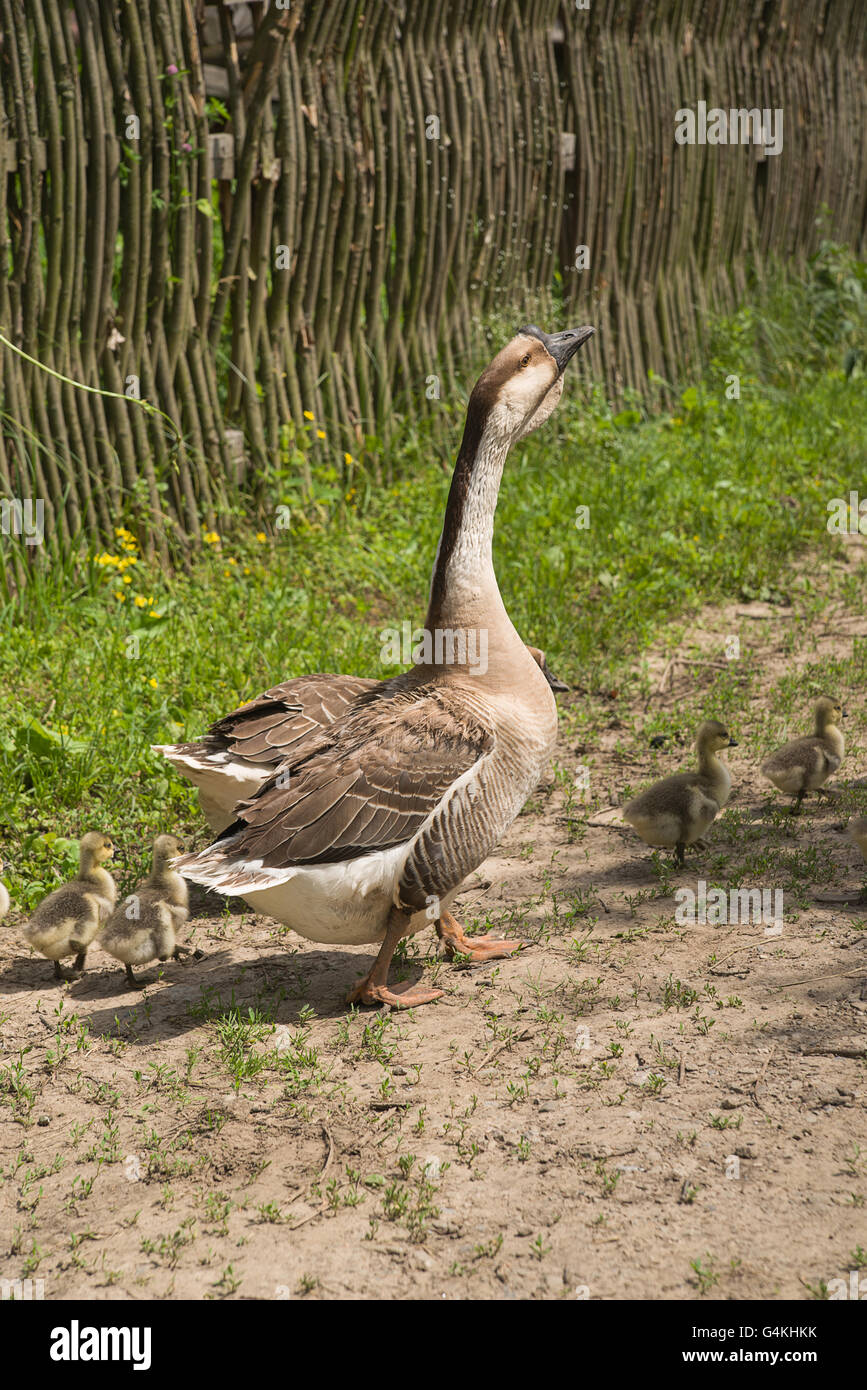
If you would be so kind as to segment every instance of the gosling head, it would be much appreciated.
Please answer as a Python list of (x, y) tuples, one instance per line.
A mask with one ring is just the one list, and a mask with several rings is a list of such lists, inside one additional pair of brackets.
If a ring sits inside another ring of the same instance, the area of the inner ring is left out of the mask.
[(578, 349), (596, 332), (592, 326), (585, 326), (550, 335), (534, 325), (525, 327), (501, 350), (479, 378), (470, 397), (468, 417), (484, 420), (484, 430), (509, 443), (535, 430), (549, 417), (559, 401), (563, 386), (563, 371)]
[(842, 706), (833, 698), (826, 696), (822, 696), (816, 702), (814, 709), (816, 727), (817, 733), (822, 734), (830, 725), (836, 725), (843, 716)]
[(80, 842), (80, 867), (84, 869), (100, 864), (111, 858), (114, 852), (114, 847), (110, 838), (97, 831), (89, 831), (82, 838)]
[(183, 851), (183, 847), (177, 838), (166, 834), (157, 837), (154, 842), (153, 849), (153, 871), (160, 871), (170, 866)]
[(867, 862), (867, 816), (850, 817), (847, 827), (847, 834), (850, 840), (858, 847)]
[(737, 742), (721, 722), (714, 720), (706, 720), (699, 727), (697, 732), (696, 745), (700, 752), (717, 752), (726, 747), (737, 746)]

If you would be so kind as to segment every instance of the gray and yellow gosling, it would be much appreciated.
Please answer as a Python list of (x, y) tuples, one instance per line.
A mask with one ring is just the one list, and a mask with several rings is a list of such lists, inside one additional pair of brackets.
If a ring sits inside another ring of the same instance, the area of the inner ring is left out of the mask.
[[(23, 929), (23, 936), (33, 948), (48, 959), (53, 960), (55, 978), (68, 979), (84, 970), (87, 948), (111, 913), (117, 898), (117, 890), (113, 878), (102, 865), (113, 855), (113, 843), (108, 837), (96, 831), (88, 831), (81, 840), (79, 850), (79, 871), (77, 877), (49, 894), (37, 907)], [(72, 974), (68, 975), (61, 969), (60, 961), (71, 955), (75, 956)]]
[(143, 984), (133, 973), (133, 966), (144, 966), (155, 960), (166, 961), (189, 953), (189, 948), (178, 945), (177, 934), (188, 918), (188, 891), (186, 882), (171, 866), (183, 848), (171, 835), (161, 835), (154, 841), (151, 873), (115, 910), (100, 936), (99, 945), (108, 953), (124, 964), (128, 985), (134, 988), (142, 988)]
[(723, 747), (738, 746), (725, 727), (717, 720), (706, 720), (699, 726), (696, 739), (698, 766), (696, 770), (668, 776), (654, 783), (624, 807), (623, 817), (649, 846), (674, 849), (677, 867), (683, 867), (685, 847), (700, 840), (728, 800), (731, 792), (731, 778), (727, 767), (716, 755)]
[(814, 710), (815, 734), (790, 741), (774, 752), (762, 766), (763, 775), (780, 790), (791, 795), (794, 799), (791, 809), (793, 814), (799, 814), (804, 799), (808, 792), (822, 790), (827, 780), (840, 767), (845, 751), (844, 737), (836, 722), (842, 717), (842, 708), (834, 699), (824, 696), (817, 700)]

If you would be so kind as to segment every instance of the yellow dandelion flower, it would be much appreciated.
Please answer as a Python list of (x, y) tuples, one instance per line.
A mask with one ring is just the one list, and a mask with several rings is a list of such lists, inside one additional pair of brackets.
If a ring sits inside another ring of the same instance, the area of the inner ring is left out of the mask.
[(261, 543), (265, 543), (267, 539), (266, 534), (260, 531), (256, 533), (256, 538), (257, 542)]
[(142, 608), (147, 606), (147, 600), (144, 596), (140, 595), (136, 595), (134, 599), (134, 603), (137, 608)]
[(126, 594), (121, 591), (114, 591), (115, 598), (121, 601), (126, 601)]
[(128, 585), (132, 583), (132, 579), (131, 576), (123, 575), (122, 580), (123, 583)]
[(324, 439), (327, 437), (325, 432), (321, 430), (316, 430), (316, 437), (320, 439)]
[(218, 533), (211, 531), (204, 533), (203, 540), (208, 544), (214, 545), (219, 543), (220, 538)]
[(118, 709), (114, 708), (112, 711), (112, 717), (121, 717), (121, 713)]
[(152, 688), (156, 689), (158, 686), (158, 682), (155, 677), (150, 677), (147, 682)]
[(228, 559), (228, 563), (231, 567), (232, 566), (236, 565), (237, 561), (233, 556)]
[(251, 571), (249, 567), (244, 567), (243, 572), (244, 576), (250, 575)]
[(349, 452), (344, 452), (344, 460), (347, 465), (351, 465), (354, 461), (353, 457)]
[(304, 411), (303, 414), (304, 418), (312, 421), (316, 418), (313, 413), (309, 411)]

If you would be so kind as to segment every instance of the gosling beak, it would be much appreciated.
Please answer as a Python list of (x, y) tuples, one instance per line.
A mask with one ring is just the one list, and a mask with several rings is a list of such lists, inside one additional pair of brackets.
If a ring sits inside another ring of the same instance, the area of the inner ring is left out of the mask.
[(732, 737), (730, 736), (728, 746), (730, 747), (734, 747), (738, 746), (738, 742)]
[(596, 331), (594, 327), (588, 325), (550, 335), (534, 325), (529, 325), (518, 330), (522, 334), (538, 338), (545, 346), (557, 365), (560, 375), (568, 363), (578, 350)]

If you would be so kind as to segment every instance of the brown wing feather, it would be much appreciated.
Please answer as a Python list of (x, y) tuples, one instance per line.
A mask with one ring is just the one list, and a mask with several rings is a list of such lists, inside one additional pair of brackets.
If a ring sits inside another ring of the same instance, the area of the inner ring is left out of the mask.
[(201, 744), (210, 751), (225, 751), (253, 762), (278, 764), (311, 734), (327, 728), (345, 715), (358, 696), (376, 686), (375, 680), (345, 675), (320, 673), (291, 680), (278, 685), (211, 725)]
[(439, 688), (417, 689), (407, 699), (402, 677), (378, 687), (338, 724), (318, 738), (313, 752), (308, 744), (302, 759), (289, 758), (252, 798), (236, 807), (239, 820), (218, 839), (213, 852), (223, 858), (261, 860), (266, 867), (280, 868), (355, 857), (406, 842), (437, 807), (453, 783), (493, 747), (493, 738), (483, 725), (451, 705), (449, 693)]

